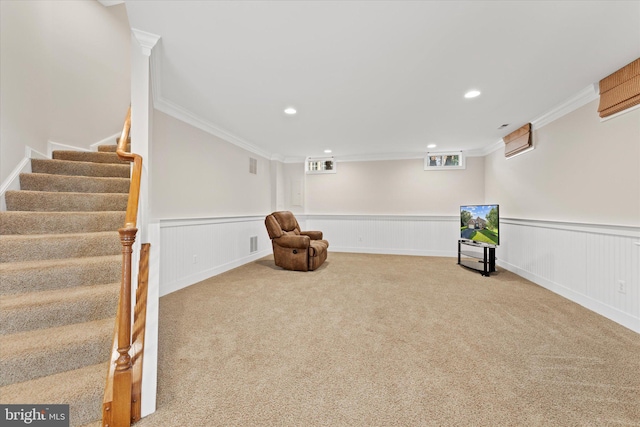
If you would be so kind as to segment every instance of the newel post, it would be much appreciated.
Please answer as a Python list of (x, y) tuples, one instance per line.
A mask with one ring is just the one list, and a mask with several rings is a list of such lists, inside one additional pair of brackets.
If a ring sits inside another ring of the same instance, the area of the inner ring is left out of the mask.
[(122, 255), (123, 263), (119, 307), (120, 316), (118, 320), (118, 329), (117, 346), (118, 358), (115, 363), (113, 386), (112, 426), (116, 427), (123, 426), (129, 426), (131, 422), (132, 369), (132, 365), (130, 353), (131, 345), (131, 298), (132, 248), (138, 230), (134, 228), (120, 228), (119, 233), (122, 246)]

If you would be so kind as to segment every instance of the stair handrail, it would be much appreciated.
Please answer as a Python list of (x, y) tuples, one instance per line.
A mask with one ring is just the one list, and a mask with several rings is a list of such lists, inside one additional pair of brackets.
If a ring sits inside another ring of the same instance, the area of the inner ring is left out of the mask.
[[(148, 270), (148, 243), (143, 249), (144, 260), (141, 259), (140, 269), (142, 274), (139, 278), (136, 306), (134, 310), (136, 315), (140, 314), (140, 318), (133, 319), (137, 331), (133, 339), (138, 342), (132, 342), (131, 300), (132, 296), (131, 278), (133, 245), (137, 231), (137, 219), (142, 169), (142, 156), (127, 151), (131, 125), (131, 107), (129, 107), (117, 146), (116, 153), (120, 159), (133, 163), (124, 227), (119, 229), (123, 260), (120, 292), (114, 336), (114, 341), (103, 405), (103, 427), (128, 427), (140, 417), (140, 392), (142, 357), (144, 338), (144, 332), (140, 333), (140, 329), (144, 330), (144, 315), (146, 311), (146, 293)], [(144, 297), (140, 298), (141, 289), (143, 287)], [(144, 305), (144, 309), (139, 308), (140, 303)]]
[(120, 159), (129, 161), (133, 163), (133, 168), (126, 214), (125, 221), (125, 228), (136, 228), (137, 220), (138, 206), (142, 168), (142, 158), (140, 155), (126, 151), (126, 147), (129, 141), (131, 124), (131, 107), (129, 107), (121, 135), (118, 141), (116, 153)]

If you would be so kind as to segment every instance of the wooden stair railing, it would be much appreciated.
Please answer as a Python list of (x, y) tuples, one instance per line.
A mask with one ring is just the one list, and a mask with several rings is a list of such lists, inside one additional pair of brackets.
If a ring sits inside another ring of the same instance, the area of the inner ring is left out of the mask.
[(131, 109), (129, 108), (116, 152), (119, 158), (133, 163), (133, 167), (124, 227), (119, 229), (123, 260), (120, 294), (114, 331), (113, 348), (108, 371), (102, 410), (102, 427), (127, 427), (141, 418), (141, 398), (142, 368), (146, 315), (148, 280), (149, 243), (141, 244), (138, 281), (132, 335), (131, 308), (132, 293), (131, 280), (133, 246), (137, 230), (137, 218), (142, 168), (142, 157), (126, 151), (131, 125)]

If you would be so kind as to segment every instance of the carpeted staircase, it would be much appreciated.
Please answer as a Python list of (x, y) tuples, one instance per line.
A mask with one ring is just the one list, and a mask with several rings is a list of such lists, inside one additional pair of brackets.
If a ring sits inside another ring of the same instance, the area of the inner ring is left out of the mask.
[(0, 403), (51, 404), (59, 403), (70, 404), (70, 426), (100, 425), (104, 388), (113, 335), (122, 264), (121, 247), (117, 230), (123, 226), (128, 196), (130, 168), (129, 163), (118, 159), (114, 146), (103, 146), (96, 152), (54, 151), (52, 160), (31, 160), (32, 173), (19, 175), (21, 190), (5, 192), (7, 211), (0, 214)]

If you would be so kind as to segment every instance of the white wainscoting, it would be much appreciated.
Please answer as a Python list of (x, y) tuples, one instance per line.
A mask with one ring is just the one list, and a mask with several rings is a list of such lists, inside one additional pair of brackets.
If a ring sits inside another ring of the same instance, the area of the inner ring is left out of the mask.
[[(498, 265), (598, 313), (640, 334), (640, 247), (636, 244), (640, 239), (640, 227), (633, 227), (501, 218), (501, 244), (499, 248)], [(624, 282), (624, 293), (619, 290), (620, 281)]]
[[(238, 217), (168, 220), (160, 220), (160, 296), (168, 294), (272, 253), (271, 243), (264, 224), (264, 216), (243, 216)], [(250, 236), (258, 236), (258, 252), (250, 253)]]
[[(498, 265), (639, 333), (640, 327), (640, 227), (620, 226), (501, 218), (501, 244), (495, 251)], [(303, 215), (300, 222), (309, 230), (322, 230), (330, 245), (330, 251), (457, 257), (457, 240), (459, 236), (458, 216)], [(619, 290), (620, 281), (624, 282), (624, 293)]]
[[(640, 325), (640, 227), (605, 225), (501, 218), (501, 244), (496, 250), (498, 265), (639, 333)], [(161, 247), (160, 294), (164, 295), (259, 258), (271, 254), (271, 244), (264, 226), (264, 217), (234, 217), (188, 220), (160, 220)], [(352, 215), (309, 215), (297, 214), (297, 218), (303, 230), (321, 230), (330, 243), (329, 252), (347, 252), (456, 257), (459, 233), (458, 216)], [(249, 254), (250, 236), (258, 236), (258, 252)], [(620, 289), (620, 281), (624, 282), (624, 293)]]
[(459, 216), (416, 216), (394, 215), (303, 215), (298, 217), (301, 227), (307, 230), (322, 230), (324, 237), (330, 243), (329, 251), (344, 252), (437, 256), (457, 256), (457, 240), (459, 236)]

